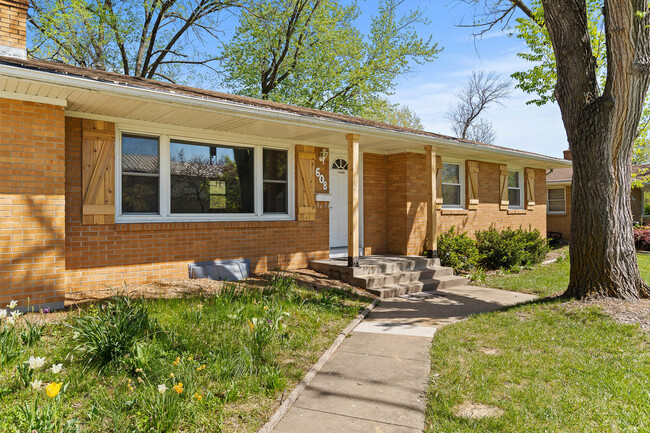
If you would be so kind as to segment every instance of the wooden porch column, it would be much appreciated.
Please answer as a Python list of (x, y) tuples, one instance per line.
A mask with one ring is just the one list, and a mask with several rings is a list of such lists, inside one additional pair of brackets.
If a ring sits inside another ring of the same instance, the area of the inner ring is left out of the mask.
[(353, 267), (359, 266), (359, 139), (361, 137), (357, 134), (347, 134), (348, 148), (348, 266)]
[(426, 152), (426, 164), (427, 196), (427, 237), (428, 241), (427, 250), (427, 258), (434, 258), (437, 254), (437, 215), (436, 211), (437, 193), (437, 177), (436, 156), (435, 149), (430, 145), (425, 146)]

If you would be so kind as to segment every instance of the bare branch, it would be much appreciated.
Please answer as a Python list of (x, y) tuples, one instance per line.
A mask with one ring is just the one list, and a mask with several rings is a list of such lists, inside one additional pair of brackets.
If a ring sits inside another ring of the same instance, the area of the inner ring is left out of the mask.
[(492, 104), (503, 105), (502, 100), (507, 98), (511, 90), (509, 80), (500, 78), (495, 72), (485, 73), (485, 71), (474, 71), (466, 87), (458, 94), (459, 102), (448, 111), (447, 116), (451, 123), (454, 133), (461, 138), (490, 144), (497, 138), (490, 123), (482, 120), (478, 122), (479, 116)]

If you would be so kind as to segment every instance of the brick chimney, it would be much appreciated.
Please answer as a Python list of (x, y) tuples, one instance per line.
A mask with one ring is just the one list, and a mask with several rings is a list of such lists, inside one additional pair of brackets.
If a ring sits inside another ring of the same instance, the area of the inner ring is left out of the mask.
[(26, 31), (27, 13), (29, 5), (29, 0), (0, 0), (0, 56), (9, 56), (13, 57), (26, 58)]
[[(572, 160), (572, 155), (570, 150), (564, 150), (563, 155), (565, 160)], [(1, 1), (3, 0), (0, 0)]]

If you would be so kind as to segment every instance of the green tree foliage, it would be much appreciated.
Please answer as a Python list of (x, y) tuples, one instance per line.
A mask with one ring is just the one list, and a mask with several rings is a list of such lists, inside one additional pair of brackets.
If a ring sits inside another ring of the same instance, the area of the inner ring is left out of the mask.
[(237, 5), (234, 1), (223, 0), (37, 0), (31, 2), (32, 13), (29, 19), (30, 48), (29, 54), (34, 57), (58, 61), (79, 66), (111, 71), (147, 78), (155, 78), (173, 82), (186, 75), (193, 65), (208, 65), (217, 59), (215, 51), (211, 50), (219, 28), (219, 12)]
[[(531, 4), (531, 10), (536, 18), (525, 17), (517, 18), (512, 34), (526, 43), (529, 51), (517, 55), (535, 65), (531, 69), (514, 73), (512, 77), (517, 81), (516, 87), (535, 96), (527, 103), (541, 106), (549, 102), (555, 102), (554, 90), (557, 80), (557, 72), (555, 56), (547, 28), (537, 23), (544, 22), (544, 12), (540, 0), (533, 0)], [(587, 0), (588, 26), (592, 48), (597, 65), (597, 73), (601, 83), (605, 83), (607, 63), (606, 39), (602, 21), (603, 0)], [(632, 164), (641, 164), (650, 162), (650, 144), (648, 134), (648, 128), (650, 124), (650, 99), (648, 99), (635, 144)]]
[(373, 104), (367, 107), (363, 107), (362, 111), (358, 115), (364, 118), (381, 122), (405, 127), (417, 130), (424, 130), (424, 127), (419, 116), (411, 109), (407, 106), (391, 103), (388, 99), (378, 98)]
[(363, 115), (380, 120), (399, 121), (405, 116), (411, 125), (413, 116), (385, 100), (395, 85), (396, 78), (412, 70), (413, 65), (433, 61), (441, 49), (430, 40), (419, 37), (414, 25), (427, 22), (421, 10), (415, 10), (399, 17), (397, 10), (404, 0), (383, 0), (379, 6), (379, 12), (372, 20), (368, 34), (363, 34), (354, 24), (361, 10), (355, 3), (348, 4), (335, 0), (257, 0), (243, 12), (233, 37), (226, 45), (222, 63), (224, 75), (223, 84), (239, 94), (307, 107), (355, 115)]

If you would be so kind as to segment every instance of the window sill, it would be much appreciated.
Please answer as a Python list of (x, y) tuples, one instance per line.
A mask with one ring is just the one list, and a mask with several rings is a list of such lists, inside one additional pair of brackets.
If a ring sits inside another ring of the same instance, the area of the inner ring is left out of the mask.
[(507, 212), (508, 215), (525, 215), (527, 211), (524, 209), (508, 209)]
[(547, 215), (552, 216), (564, 216), (568, 214), (565, 212), (547, 212)]
[(225, 219), (212, 219), (190, 218), (179, 219), (157, 218), (129, 218), (121, 217), (117, 219), (115, 223), (116, 231), (136, 231), (159, 230), (179, 230), (201, 228), (216, 228), (263, 227), (269, 223), (287, 223), (296, 222), (294, 217), (286, 216), (237, 218)]
[(464, 209), (458, 208), (456, 209), (450, 208), (445, 209), (444, 207), (441, 211), (441, 215), (466, 215), (470, 212), (466, 209)]

